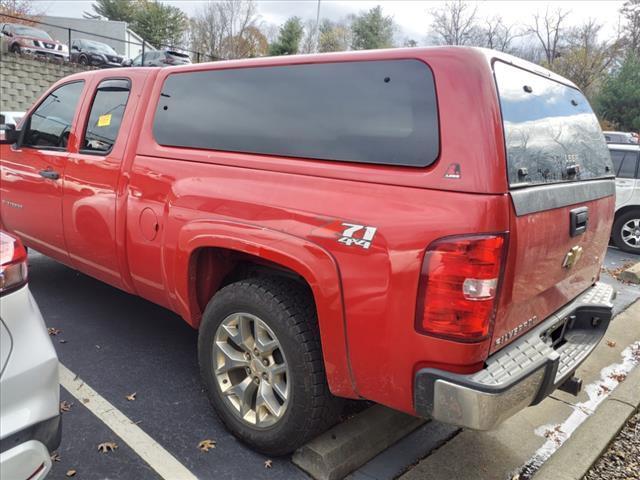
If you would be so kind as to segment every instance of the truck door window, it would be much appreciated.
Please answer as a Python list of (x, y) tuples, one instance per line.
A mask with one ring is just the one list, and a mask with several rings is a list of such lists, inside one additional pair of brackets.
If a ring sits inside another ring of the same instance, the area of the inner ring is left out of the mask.
[(82, 141), (80, 152), (85, 153), (97, 153), (103, 155), (110, 152), (116, 140), (123, 117), (130, 91), (130, 81), (125, 79), (111, 79), (100, 82), (95, 95)]
[(68, 140), (75, 111), (83, 89), (84, 82), (80, 81), (63, 85), (49, 94), (30, 116), (26, 123), (22, 146), (42, 149), (61, 150), (66, 150)]

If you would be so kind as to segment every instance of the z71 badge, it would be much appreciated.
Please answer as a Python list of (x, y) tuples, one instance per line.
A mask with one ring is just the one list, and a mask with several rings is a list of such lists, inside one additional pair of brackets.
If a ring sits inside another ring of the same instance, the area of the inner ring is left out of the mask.
[(346, 227), (342, 233), (338, 241), (348, 246), (358, 246), (367, 249), (371, 246), (377, 229), (376, 227), (355, 224), (345, 223), (341, 223), (342, 226)]

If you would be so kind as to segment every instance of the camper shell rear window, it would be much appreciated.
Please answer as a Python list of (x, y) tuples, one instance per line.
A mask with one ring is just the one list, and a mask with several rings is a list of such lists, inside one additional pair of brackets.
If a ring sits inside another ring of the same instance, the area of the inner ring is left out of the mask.
[(609, 152), (597, 119), (586, 98), (579, 90), (534, 73), (497, 61), (493, 65), (500, 100), (507, 158), (507, 169), (509, 184), (514, 188), (532, 185), (585, 180), (614, 176)]

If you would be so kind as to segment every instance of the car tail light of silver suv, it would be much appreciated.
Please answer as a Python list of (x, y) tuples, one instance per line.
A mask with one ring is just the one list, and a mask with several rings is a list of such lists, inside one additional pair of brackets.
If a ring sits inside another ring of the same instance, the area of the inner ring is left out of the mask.
[(3, 295), (20, 287), (27, 283), (27, 253), (20, 240), (9, 235), (4, 232), (0, 232), (0, 295)]

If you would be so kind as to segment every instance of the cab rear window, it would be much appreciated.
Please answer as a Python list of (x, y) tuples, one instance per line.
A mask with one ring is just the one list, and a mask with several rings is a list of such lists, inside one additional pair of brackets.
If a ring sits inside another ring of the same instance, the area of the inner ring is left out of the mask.
[(436, 160), (439, 150), (438, 119), (433, 75), (427, 65), (417, 60), (389, 60), (312, 64), (211, 70), (170, 74), (164, 83), (156, 111), (153, 130), (156, 141), (161, 145), (328, 160), (420, 167), (428, 166)]
[(506, 148), (508, 177), (511, 187), (521, 187), (531, 185), (584, 180), (614, 175), (607, 146), (597, 120), (587, 100), (579, 90), (513, 66), (498, 61), (493, 65), (501, 106)]

